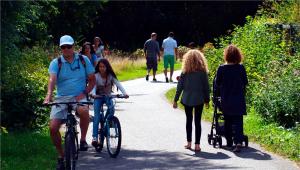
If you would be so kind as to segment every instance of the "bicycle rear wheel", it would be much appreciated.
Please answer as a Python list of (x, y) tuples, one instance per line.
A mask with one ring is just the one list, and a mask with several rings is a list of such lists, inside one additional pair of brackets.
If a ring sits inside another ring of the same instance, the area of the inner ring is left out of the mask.
[(76, 161), (78, 157), (78, 144), (76, 144), (77, 140), (76, 140), (74, 132), (67, 132), (66, 136), (65, 137), (65, 150), (66, 168), (68, 170), (75, 170), (76, 162)]
[(118, 155), (120, 151), (121, 147), (121, 141), (122, 137), (121, 132), (121, 128), (120, 123), (117, 117), (113, 116), (107, 123), (108, 123), (106, 127), (107, 127), (107, 132), (106, 136), (107, 148), (109, 154), (112, 158), (116, 158)]

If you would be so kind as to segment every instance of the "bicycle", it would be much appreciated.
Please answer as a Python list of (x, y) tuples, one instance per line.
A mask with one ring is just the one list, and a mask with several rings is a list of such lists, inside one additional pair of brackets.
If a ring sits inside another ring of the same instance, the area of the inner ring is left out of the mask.
[[(115, 158), (117, 157), (121, 149), (121, 142), (122, 138), (121, 127), (120, 122), (118, 118), (112, 114), (105, 114), (106, 115), (101, 117), (99, 130), (98, 131), (98, 138), (100, 142), (96, 147), (95, 145), (95, 149), (98, 153), (102, 151), (105, 138), (106, 138), (106, 140), (107, 150), (110, 156), (110, 157)], [(125, 96), (120, 94), (116, 95), (111, 95), (107, 96), (103, 95), (92, 95), (91, 97), (95, 99), (100, 98), (106, 97), (117, 98), (129, 98)], [(103, 115), (104, 115), (103, 104), (99, 112)], [(114, 104), (115, 106), (115, 101)]]
[(67, 120), (66, 118), (64, 122), (66, 125), (65, 140), (65, 144), (64, 149), (65, 153), (66, 169), (69, 170), (75, 170), (76, 164), (77, 159), (78, 161), (79, 148), (78, 139), (78, 135), (77, 126), (78, 122), (75, 117), (76, 114), (77, 117), (78, 113), (75, 109), (75, 116), (72, 112), (74, 110), (73, 107), (74, 104), (83, 106), (84, 105), (89, 104), (87, 105), (91, 105), (94, 103), (90, 102), (51, 102), (53, 103), (43, 104), (47, 106), (51, 106), (55, 105), (57, 107), (61, 107), (59, 106), (63, 104), (67, 105)]

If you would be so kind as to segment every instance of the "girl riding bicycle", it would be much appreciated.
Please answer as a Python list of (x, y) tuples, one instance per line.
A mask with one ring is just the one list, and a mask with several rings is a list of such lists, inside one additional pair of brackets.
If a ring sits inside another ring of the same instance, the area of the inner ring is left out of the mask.
[(110, 96), (112, 92), (112, 88), (115, 84), (119, 90), (120, 89), (123, 95), (127, 98), (129, 97), (121, 84), (117, 79), (116, 75), (113, 70), (108, 60), (106, 59), (100, 59), (96, 66), (95, 71), (96, 82), (95, 89), (96, 95), (104, 96), (100, 98), (96, 98), (94, 101), (94, 111), (93, 128), (93, 132), (92, 136), (93, 136), (92, 144), (95, 148), (98, 144), (98, 138), (97, 140), (99, 125), (100, 121), (102, 117), (101, 109), (104, 103), (107, 105), (107, 114), (114, 114), (114, 107), (112, 99)]

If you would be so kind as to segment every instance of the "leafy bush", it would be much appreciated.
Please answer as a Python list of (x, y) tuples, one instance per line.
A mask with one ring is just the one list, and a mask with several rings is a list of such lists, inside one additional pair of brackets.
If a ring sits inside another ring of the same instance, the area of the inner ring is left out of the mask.
[[(299, 33), (295, 33), (296, 37), (292, 39), (285, 29), (275, 26), (279, 23), (290, 21), (295, 22), (295, 17), (288, 16), (288, 14), (292, 15), (295, 8), (300, 5), (295, 1), (288, 2), (281, 2), (279, 6), (275, 1), (274, 10), (279, 14), (284, 16), (271, 18), (269, 13), (264, 13), (262, 8), (261, 15), (257, 15), (255, 18), (247, 17), (247, 23), (243, 26), (236, 26), (234, 30), (230, 36), (220, 37), (217, 41), (215, 48), (210, 42), (204, 46), (203, 50), (208, 61), (210, 72), (210, 77), (211, 83), (219, 64), (223, 63), (223, 50), (228, 44), (232, 43), (238, 46), (241, 50), (245, 58), (243, 62), (245, 66), (249, 80), (249, 84), (247, 88), (247, 94), (248, 106), (253, 105), (258, 113), (269, 122), (276, 122), (280, 125), (287, 127), (295, 126), (299, 121), (300, 113), (299, 92), (300, 83), (298, 74), (300, 62), (299, 57), (299, 42), (293, 41), (300, 38)], [(296, 47), (295, 54), (290, 53), (292, 47)]]
[(295, 56), (289, 63), (285, 62), (277, 62), (279, 61), (270, 62), (268, 71), (265, 77), (265, 81), (260, 84), (259, 88), (256, 88), (257, 92), (255, 96), (254, 105), (257, 110), (267, 121), (272, 122), (277, 122), (281, 125), (288, 127), (292, 127), (300, 122), (300, 57)]
[[(47, 87), (48, 79), (48, 73), (47, 69), (49, 64), (47, 53), (43, 48), (39, 47), (33, 47), (35, 48), (23, 50), (19, 57), (11, 54), (4, 54), (4, 62), (3, 69), (1, 73), (2, 81), (1, 92), (2, 90), (1, 103), (2, 101), (1, 114), (1, 125), (7, 127), (19, 127), (17, 128), (26, 127), (33, 128), (41, 126), (45, 124), (49, 117), (47, 109), (41, 107), (41, 105), (45, 96)], [(14, 57), (14, 60), (10, 59)]]
[(183, 46), (178, 46), (178, 54), (177, 58), (181, 61), (183, 57), (183, 56), (190, 48)]

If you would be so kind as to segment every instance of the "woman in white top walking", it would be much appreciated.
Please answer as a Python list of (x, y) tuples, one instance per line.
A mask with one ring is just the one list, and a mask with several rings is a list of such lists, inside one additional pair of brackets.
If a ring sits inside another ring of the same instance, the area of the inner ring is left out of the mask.
[(103, 58), (105, 58), (104, 53), (104, 44), (100, 37), (95, 37), (94, 40), (94, 46), (93, 44), (94, 50), (98, 58), (98, 61)]

